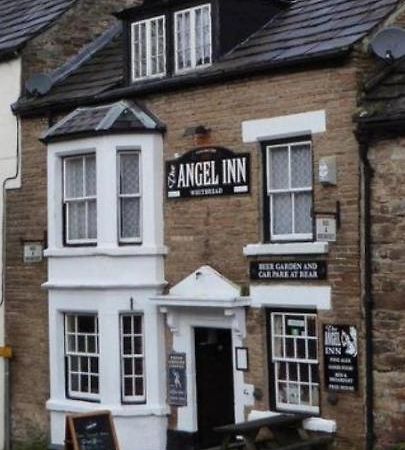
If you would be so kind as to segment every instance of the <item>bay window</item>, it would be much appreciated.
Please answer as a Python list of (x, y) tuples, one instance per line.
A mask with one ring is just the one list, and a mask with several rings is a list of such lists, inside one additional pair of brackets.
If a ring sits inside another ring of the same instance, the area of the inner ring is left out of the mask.
[(99, 342), (98, 319), (97, 314), (77, 314), (69, 313), (65, 315), (65, 349), (66, 371), (67, 380), (66, 381), (67, 394), (69, 398), (73, 398), (85, 400), (99, 400)]
[(83, 155), (64, 158), (64, 187), (63, 191), (64, 201), (64, 217), (65, 239), (67, 244), (90, 244), (96, 242), (97, 234), (97, 216), (96, 193), (96, 158), (94, 154)]
[(212, 60), (211, 11), (211, 4), (204, 5), (179, 11), (175, 13), (175, 70), (178, 72), (210, 64)]
[(165, 16), (161, 16), (136, 22), (132, 24), (131, 32), (132, 58), (132, 79), (133, 81), (148, 77), (164, 75), (166, 70), (166, 63)]
[(312, 213), (312, 197), (313, 193), (312, 182), (312, 154), (310, 141), (300, 141), (266, 146), (267, 172), (267, 197), (270, 220), (269, 219), (270, 236), (271, 240), (311, 240), (313, 236)]
[(289, 312), (271, 312), (270, 317), (271, 368), (274, 397), (274, 404), (277, 410), (305, 411), (319, 413), (319, 385), (317, 321), (316, 314)]

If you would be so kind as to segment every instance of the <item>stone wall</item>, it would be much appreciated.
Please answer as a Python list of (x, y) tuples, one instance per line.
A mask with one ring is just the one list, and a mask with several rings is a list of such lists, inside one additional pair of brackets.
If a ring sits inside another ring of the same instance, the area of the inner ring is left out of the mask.
[(405, 273), (405, 243), (404, 239), (405, 221), (405, 138), (384, 140), (372, 146), (370, 152), (370, 161), (375, 172), (372, 184), (372, 224), (373, 258), (373, 294), (375, 303), (374, 318), (374, 343), (375, 347), (374, 368), (375, 390), (375, 419), (379, 448), (388, 448), (393, 444), (405, 441), (405, 312), (404, 305)]

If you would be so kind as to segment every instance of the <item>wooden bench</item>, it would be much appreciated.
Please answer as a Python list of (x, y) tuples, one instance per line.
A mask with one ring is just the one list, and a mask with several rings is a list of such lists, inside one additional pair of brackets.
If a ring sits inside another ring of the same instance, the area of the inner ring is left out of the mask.
[(243, 436), (244, 448), (247, 450), (301, 450), (319, 449), (321, 446), (326, 447), (333, 439), (330, 435), (316, 436), (310, 436), (303, 428), (302, 421), (312, 416), (305, 414), (281, 414), (260, 419), (217, 427), (213, 430), (223, 435), (221, 450), (229, 450), (232, 439), (238, 436)]

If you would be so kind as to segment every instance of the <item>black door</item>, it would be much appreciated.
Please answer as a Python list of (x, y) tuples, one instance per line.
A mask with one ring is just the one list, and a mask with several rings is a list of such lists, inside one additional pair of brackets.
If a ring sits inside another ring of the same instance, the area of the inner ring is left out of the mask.
[(209, 328), (195, 328), (195, 346), (197, 393), (198, 425), (198, 433), (199, 445), (201, 449), (216, 445), (220, 442), (220, 436), (212, 431), (214, 427), (234, 422), (234, 397), (232, 351), (232, 339), (230, 330)]

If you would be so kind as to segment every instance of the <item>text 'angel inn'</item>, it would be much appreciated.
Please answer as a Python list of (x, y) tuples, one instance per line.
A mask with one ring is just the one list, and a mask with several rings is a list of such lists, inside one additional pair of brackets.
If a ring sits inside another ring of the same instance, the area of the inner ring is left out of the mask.
[[(403, 2), (390, 0), (147, 0), (116, 14), (117, 23), (59, 69), (39, 95), (26, 94), (12, 107), (21, 120), (22, 158), (22, 186), (10, 196), (7, 206), (8, 251), (13, 253), (21, 250), (22, 231), (12, 226), (25, 210), (47, 231), (44, 260), (29, 265), (21, 259), (7, 261), (7, 287), (13, 284), (13, 274), (21, 270), (29, 279), (33, 264), (48, 268), (36, 280), (38, 288), (25, 293), (48, 306), (48, 317), (40, 308), (34, 317), (20, 318), (28, 329), (34, 319), (49, 328), (50, 395), (46, 378), (41, 380), (47, 412), (29, 405), (35, 415), (50, 415), (51, 448), (64, 448), (66, 414), (108, 409), (112, 412), (121, 450), (162, 450), (205, 449), (218, 444), (222, 437), (213, 428), (279, 413), (304, 413), (307, 432), (329, 433), (340, 450), (371, 448), (393, 442), (392, 419), (400, 410), (388, 414), (374, 406), (372, 338), (366, 273), (368, 269), (362, 156), (353, 121), (362, 82), (377, 65), (367, 46), (383, 28), (405, 22)], [(6, 326), (13, 327), (19, 297), (8, 287)], [(46, 371), (47, 355), (36, 356), (44, 361), (30, 371)], [(36, 180), (47, 164), (47, 187)], [(48, 216), (46, 225), (43, 214), (46, 194)], [(33, 337), (15, 336), (16, 341)]]

